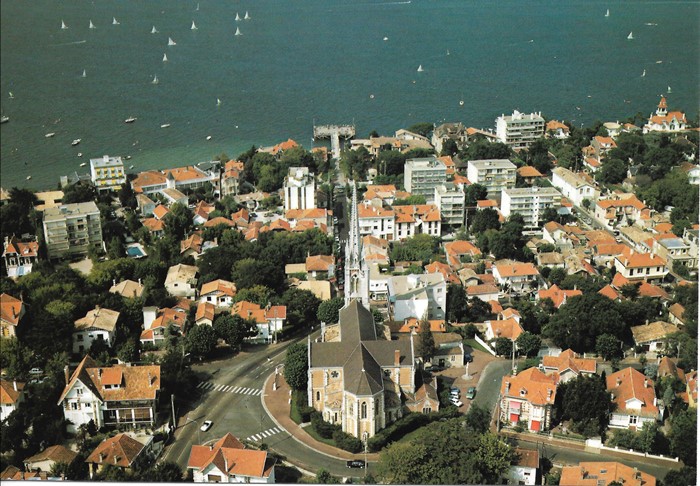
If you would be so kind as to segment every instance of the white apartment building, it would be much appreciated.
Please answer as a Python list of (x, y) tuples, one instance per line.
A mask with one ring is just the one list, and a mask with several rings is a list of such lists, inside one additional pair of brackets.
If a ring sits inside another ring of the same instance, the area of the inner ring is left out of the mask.
[(410, 159), (405, 162), (404, 177), (404, 184), (405, 190), (413, 195), (424, 195), (427, 201), (433, 200), (434, 192), (434, 188), (439, 185), (445, 184), (447, 180), (446, 167), (443, 162), (434, 157)]
[(449, 189), (443, 184), (435, 187), (434, 192), (434, 202), (440, 213), (443, 223), (456, 227), (460, 227), (464, 224), (465, 216), (465, 209), (466, 203), (464, 191), (460, 188), (456, 187)]
[(309, 172), (308, 167), (290, 167), (284, 182), (284, 210), (300, 209), (302, 210), (315, 208), (315, 181), (314, 174)]
[(395, 234), (395, 214), (393, 210), (384, 208), (380, 206), (371, 204), (368, 200), (358, 204), (357, 210), (360, 236), (365, 236), (369, 235), (389, 241), (394, 240)]
[(444, 319), (446, 311), (446, 283), (444, 277), (441, 273), (433, 273), (429, 274), (414, 274), (388, 277), (387, 285), (390, 308), (394, 321), (402, 321), (409, 318), (423, 319), (425, 316), (429, 319)]
[(120, 156), (112, 157), (105, 155), (101, 158), (90, 159), (90, 165), (91, 179), (98, 192), (108, 190), (119, 190), (126, 181), (126, 175), (122, 159)]
[(516, 167), (513, 163), (506, 159), (491, 159), (489, 160), (478, 160), (468, 161), (467, 172), (467, 178), (473, 184), (479, 184), (485, 186), (488, 192), (488, 198), (493, 199), (500, 198), (501, 192), (504, 189), (514, 188), (516, 181)]
[(515, 110), (511, 116), (502, 115), (496, 119), (496, 134), (500, 142), (504, 143), (515, 149), (526, 148), (536, 140), (544, 135), (545, 126), (545, 122), (540, 113), (523, 114)]
[(68, 204), (53, 208), (47, 208), (44, 212), (43, 227), (49, 258), (54, 259), (66, 256), (86, 254), (90, 248), (99, 249), (103, 247), (100, 213), (94, 201), (82, 203)]
[(558, 167), (552, 170), (552, 185), (561, 191), (561, 193), (571, 201), (575, 205), (580, 207), (583, 206), (583, 200), (587, 199), (591, 201), (591, 206), (594, 207), (601, 193), (594, 183), (587, 182), (584, 178), (565, 168)]
[(509, 217), (512, 213), (517, 213), (523, 216), (526, 227), (536, 227), (543, 216), (546, 209), (551, 208), (557, 209), (561, 207), (561, 200), (562, 196), (560, 192), (554, 188), (550, 187), (542, 187), (532, 186), (534, 187), (505, 189), (502, 191), (501, 202), (501, 212), (504, 217)]

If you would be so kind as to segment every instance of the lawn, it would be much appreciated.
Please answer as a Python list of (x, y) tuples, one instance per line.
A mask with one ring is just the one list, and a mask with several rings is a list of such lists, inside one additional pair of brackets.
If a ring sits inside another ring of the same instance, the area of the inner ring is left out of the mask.
[(468, 345), (473, 349), (476, 349), (488, 354), (492, 354), (481, 345), (473, 339), (465, 339), (463, 342)]

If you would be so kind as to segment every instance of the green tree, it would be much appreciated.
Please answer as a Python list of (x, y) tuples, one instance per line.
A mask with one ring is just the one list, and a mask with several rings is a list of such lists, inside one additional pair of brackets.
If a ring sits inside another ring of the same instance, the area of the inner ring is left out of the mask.
[(288, 348), (285, 360), (284, 375), (285, 380), (292, 389), (299, 390), (305, 390), (306, 388), (308, 377), (307, 373), (308, 369), (308, 355), (307, 344), (303, 342), (299, 342), (292, 345)]
[(273, 293), (272, 289), (269, 288), (262, 285), (252, 285), (254, 286), (242, 289), (239, 289), (234, 297), (234, 302), (245, 301), (254, 303), (264, 307), (269, 303)]
[(416, 133), (425, 137), (428, 137), (431, 132), (432, 132), (434, 127), (433, 123), (427, 122), (420, 122), (410, 126), (407, 130), (411, 132)]
[(254, 321), (243, 319), (241, 316), (224, 313), (217, 315), (212, 326), (217, 337), (223, 340), (234, 350), (239, 351), (245, 339), (249, 337), (253, 337), (257, 335), (257, 327)]
[(238, 289), (244, 289), (260, 285), (274, 289), (279, 288), (283, 280), (283, 266), (281, 268), (269, 260), (260, 260), (252, 258), (245, 258), (235, 262), (232, 268), (231, 275), (232, 280), (235, 282)]
[(459, 157), (462, 160), (476, 160), (499, 159), (510, 159), (513, 153), (508, 145), (498, 142), (494, 143), (486, 140), (476, 140), (463, 150), (460, 152)]
[(175, 463), (170, 461), (166, 461), (157, 464), (153, 467), (148, 468), (139, 478), (141, 481), (148, 482), (183, 482), (183, 473), (179, 466)]
[(209, 355), (215, 348), (217, 341), (217, 337), (213, 327), (206, 325), (199, 325), (201, 326), (196, 326), (189, 330), (186, 337), (186, 349), (192, 354), (201, 358)]
[(505, 337), (497, 337), (495, 343), (495, 349), (496, 355), (500, 356), (504, 356), (508, 357), (511, 356), (513, 349), (513, 342), (509, 339)]
[(560, 383), (555, 400), (555, 407), (562, 420), (573, 420), (572, 430), (590, 436), (601, 434), (607, 426), (612, 405), (609, 394), (606, 389), (606, 385), (600, 377), (579, 375), (578, 377), (565, 383)]
[(493, 229), (497, 230), (501, 227), (499, 220), (498, 213), (493, 209), (487, 208), (476, 212), (476, 213), (471, 219), (471, 231), (474, 233), (481, 233), (489, 229)]
[(87, 184), (78, 183), (63, 187), (64, 195), (62, 199), (62, 203), (65, 204), (87, 202), (96, 200), (97, 195), (93, 186)]
[(474, 433), (479, 434), (487, 433), (489, 430), (491, 416), (491, 412), (487, 408), (472, 404), (470, 407), (468, 412), (465, 417), (465, 426)]
[(395, 261), (422, 261), (425, 265), (430, 261), (431, 257), (439, 252), (439, 239), (435, 237), (425, 234), (418, 234), (402, 242), (394, 244), (391, 253), (391, 259)]
[(618, 184), (624, 181), (627, 176), (627, 166), (624, 161), (617, 158), (609, 158), (604, 161), (597, 177), (598, 181), (607, 184)]
[(451, 139), (447, 139), (443, 144), (442, 150), (440, 154), (442, 156), (451, 156), (457, 154), (458, 150), (457, 143)]
[(541, 174), (546, 174), (550, 172), (552, 168), (552, 163), (550, 159), (548, 146), (544, 138), (540, 138), (533, 142), (528, 149), (527, 156), (528, 164), (534, 166)]
[(627, 283), (620, 287), (620, 292), (622, 296), (628, 299), (636, 299), (639, 295), (639, 291), (641, 284), (639, 283)]
[(190, 210), (184, 205), (176, 202), (175, 204), (171, 205), (168, 212), (163, 219), (164, 225), (164, 234), (173, 238), (178, 242), (186, 237), (193, 225), (193, 216)]
[(387, 150), (379, 153), (377, 160), (378, 173), (382, 175), (397, 176), (403, 174), (406, 158), (405, 154), (398, 151), (391, 150)]
[(670, 448), (673, 455), (680, 458), (686, 466), (696, 467), (697, 435), (697, 412), (693, 409), (689, 409), (678, 413), (671, 418), (671, 429), (669, 433)]
[(460, 284), (448, 284), (446, 301), (447, 319), (450, 322), (464, 322), (466, 317), (469, 315), (469, 308), (465, 289)]
[(602, 356), (604, 360), (608, 361), (617, 358), (621, 358), (622, 352), (621, 343), (620, 339), (610, 334), (604, 334), (597, 336), (596, 341), (595, 350), (598, 355)]
[(530, 357), (536, 355), (541, 345), (541, 338), (538, 336), (529, 332), (525, 331), (516, 339), (516, 345), (519, 351), (526, 356)]
[(693, 484), (697, 481), (697, 469), (686, 465), (679, 470), (670, 470), (663, 479), (663, 486), (685, 486)]
[(344, 306), (344, 299), (341, 297), (337, 297), (332, 299), (321, 302), (318, 308), (317, 315), (317, 319), (328, 324), (334, 324), (338, 322), (340, 309)]
[(122, 207), (130, 208), (134, 211), (137, 207), (137, 203), (136, 196), (133, 190), (129, 181), (126, 181), (121, 187), (118, 193), (118, 197)]
[(337, 484), (341, 481), (336, 477), (332, 475), (325, 469), (322, 468), (317, 471), (316, 477), (316, 483), (321, 484)]
[(287, 306), (287, 322), (290, 327), (297, 329), (304, 327), (313, 325), (317, 319), (317, 314), (321, 301), (310, 291), (297, 288), (290, 288), (283, 293), (281, 301)]
[(419, 326), (418, 339), (416, 354), (426, 362), (431, 360), (435, 353), (436, 349), (434, 337), (430, 329), (430, 322), (426, 319), (422, 319)]
[(470, 185), (465, 188), (465, 202), (466, 206), (471, 207), (476, 207), (477, 201), (486, 199), (488, 194), (487, 189), (484, 185), (476, 183)]
[(412, 195), (404, 199), (396, 199), (392, 206), (393, 206), (420, 205), (426, 204), (426, 197), (422, 195), (417, 195)]

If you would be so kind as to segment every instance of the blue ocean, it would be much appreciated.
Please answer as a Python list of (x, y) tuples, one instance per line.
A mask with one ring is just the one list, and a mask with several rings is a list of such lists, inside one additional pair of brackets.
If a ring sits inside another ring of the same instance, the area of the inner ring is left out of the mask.
[(460, 121), (477, 128), (493, 128), (495, 118), (514, 109), (581, 124), (622, 119), (640, 112), (647, 116), (655, 107), (662, 93), (667, 95), (670, 108), (683, 110), (694, 120), (700, 104), (700, 2), (694, 1), (408, 0), (404, 1), (282, 0), (7, 0), (0, 2), (0, 110), (11, 119), (0, 126), (0, 184), (4, 187), (55, 188), (60, 175), (86, 171), (79, 164), (106, 154), (129, 156), (134, 171), (195, 163), (222, 153), (234, 156), (253, 145), (270, 145), (291, 137), (311, 149), (313, 123), (355, 123), (359, 137), (373, 130), (386, 134), (418, 122)]

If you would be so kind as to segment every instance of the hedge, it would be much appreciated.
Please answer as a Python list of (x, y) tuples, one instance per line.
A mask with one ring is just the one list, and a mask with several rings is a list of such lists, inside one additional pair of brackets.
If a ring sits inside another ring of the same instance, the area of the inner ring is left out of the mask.
[(437, 420), (454, 418), (462, 415), (456, 407), (451, 406), (443, 408), (439, 411), (426, 414), (414, 412), (410, 412), (406, 415), (368, 439), (368, 448), (370, 452), (378, 452), (387, 445), (398, 440), (417, 429)]
[(290, 417), (296, 424), (307, 423), (311, 421), (311, 414), (315, 411), (313, 407), (308, 406), (306, 391), (293, 390), (292, 401), (290, 413)]

